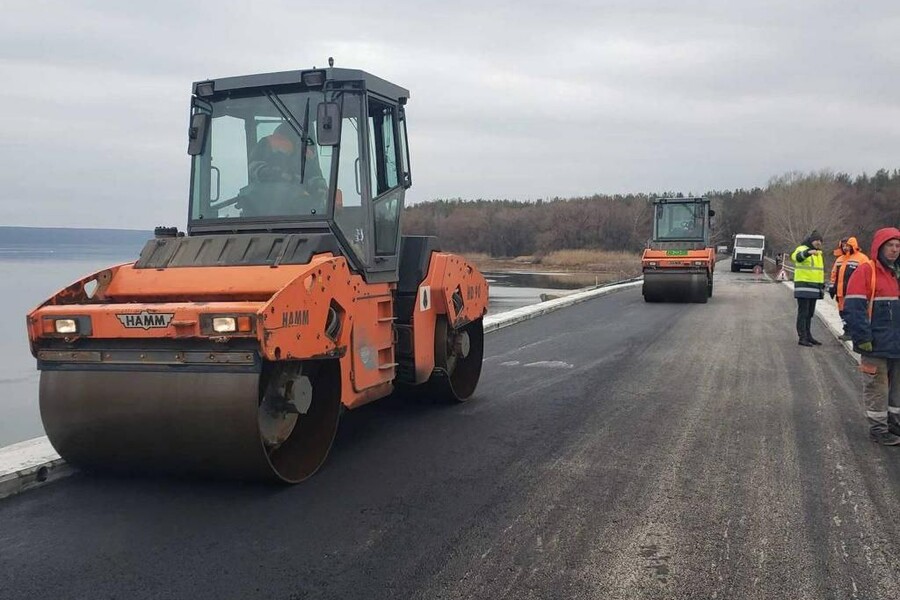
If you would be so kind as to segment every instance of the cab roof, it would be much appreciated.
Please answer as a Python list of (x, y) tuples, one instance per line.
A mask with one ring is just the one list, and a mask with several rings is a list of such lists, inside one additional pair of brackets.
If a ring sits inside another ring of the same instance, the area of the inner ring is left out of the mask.
[(355, 69), (335, 68), (322, 68), (276, 72), (210, 79), (194, 82), (192, 89), (193, 95), (198, 95), (198, 85), (212, 83), (214, 95), (220, 92), (270, 87), (295, 84), (304, 85), (304, 74), (324, 73), (326, 83), (345, 85), (357, 84), (361, 90), (367, 90), (383, 97), (392, 99), (403, 104), (410, 96), (410, 91), (364, 71)]

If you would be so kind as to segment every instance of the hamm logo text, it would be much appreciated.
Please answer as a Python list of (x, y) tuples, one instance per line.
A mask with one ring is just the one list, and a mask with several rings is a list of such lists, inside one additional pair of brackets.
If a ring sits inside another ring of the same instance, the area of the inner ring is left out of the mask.
[(144, 311), (138, 314), (117, 314), (116, 316), (123, 326), (127, 328), (141, 328), (147, 330), (151, 328), (163, 328), (168, 327), (175, 314), (171, 313), (151, 313)]

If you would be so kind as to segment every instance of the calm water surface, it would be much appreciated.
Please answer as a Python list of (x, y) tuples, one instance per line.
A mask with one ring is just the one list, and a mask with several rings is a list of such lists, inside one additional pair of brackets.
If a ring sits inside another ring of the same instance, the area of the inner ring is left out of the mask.
[(0, 370), (0, 446), (43, 435), (38, 406), (38, 387), (39, 375), (29, 349), (25, 315), (44, 300), (69, 284), (91, 273), (111, 265), (133, 260), (136, 252), (126, 249), (80, 249), (70, 251), (42, 252), (0, 249), (0, 278), (4, 282), (0, 310)]
[[(0, 276), (4, 293), (0, 302), (0, 375), (0, 447), (44, 434), (39, 415), (38, 398), (39, 375), (28, 346), (25, 319), (26, 314), (44, 300), (67, 285), (98, 270), (135, 259), (140, 249), (128, 248), (89, 248), (80, 247), (46, 252), (11, 248), (0, 248)], [(519, 307), (539, 302), (541, 294), (559, 295), (565, 291), (592, 285), (595, 281), (569, 274), (514, 273), (485, 273), (490, 285), (490, 301), (489, 314), (496, 314)]]

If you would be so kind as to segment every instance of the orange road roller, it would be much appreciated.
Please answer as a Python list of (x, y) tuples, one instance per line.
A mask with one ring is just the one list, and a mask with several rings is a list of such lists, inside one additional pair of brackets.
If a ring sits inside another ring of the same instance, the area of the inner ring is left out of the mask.
[(653, 236), (642, 256), (643, 285), (642, 292), (646, 302), (683, 302), (706, 303), (713, 293), (713, 278), (715, 263), (715, 250), (709, 247), (711, 220), (715, 213), (710, 207), (710, 202), (704, 198), (659, 198), (653, 202)]
[(389, 395), (400, 385), (426, 396), (461, 402), (471, 397), (479, 380), (483, 355), (483, 317), (487, 311), (488, 285), (481, 273), (461, 257), (441, 251), (434, 237), (401, 236), (400, 224), (405, 194), (412, 181), (407, 140), (407, 90), (362, 71), (328, 67), (194, 82), (187, 144), (192, 163), (187, 231), (159, 226), (134, 263), (113, 266), (83, 278), (54, 295), (26, 317), (31, 348), (40, 370), (40, 411), (49, 440), (63, 458), (77, 466), (97, 470), (179, 473), (297, 483), (312, 475), (328, 456), (342, 412)]

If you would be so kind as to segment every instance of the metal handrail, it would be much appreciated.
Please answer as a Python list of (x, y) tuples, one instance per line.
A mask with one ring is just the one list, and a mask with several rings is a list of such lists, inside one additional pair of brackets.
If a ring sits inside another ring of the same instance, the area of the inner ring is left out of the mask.
[[(794, 267), (790, 265), (783, 259), (781, 265), (784, 270), (790, 273), (794, 273)], [(768, 261), (774, 265), (777, 264), (773, 257), (764, 257), (766, 261)], [(784, 253), (783, 256), (789, 256), (788, 253)]]

